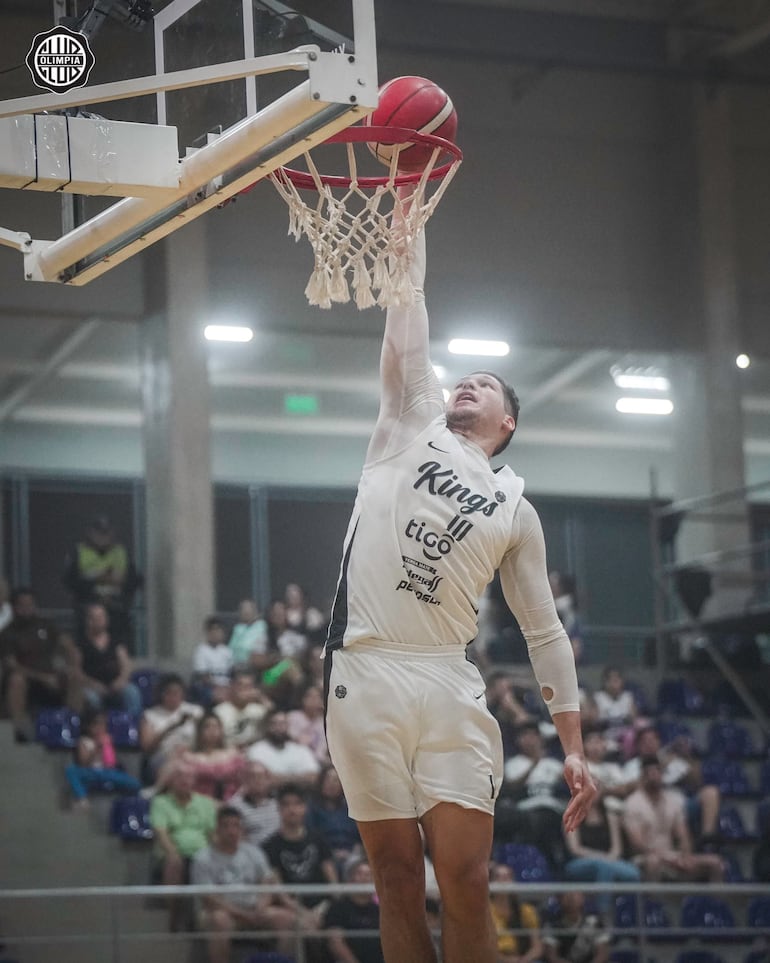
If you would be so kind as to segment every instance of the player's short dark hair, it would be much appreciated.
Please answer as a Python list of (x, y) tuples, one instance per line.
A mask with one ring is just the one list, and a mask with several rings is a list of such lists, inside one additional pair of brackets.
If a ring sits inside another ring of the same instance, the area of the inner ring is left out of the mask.
[(204, 621), (204, 626), (206, 630), (210, 629), (214, 627), (218, 627), (225, 628), (225, 624), (223, 620), (216, 616), (208, 616)]
[(493, 456), (499, 454), (506, 449), (509, 444), (519, 422), (520, 404), (519, 400), (513, 387), (497, 374), (494, 372), (483, 369), (472, 373), (479, 374), (485, 374), (494, 378), (500, 384), (503, 394), (505, 410), (513, 417), (515, 423), (514, 428), (508, 436), (493, 452)]
[(167, 690), (173, 686), (180, 686), (184, 692), (186, 688), (184, 679), (178, 673), (168, 673), (161, 676), (157, 684), (156, 693), (156, 698), (160, 700)]

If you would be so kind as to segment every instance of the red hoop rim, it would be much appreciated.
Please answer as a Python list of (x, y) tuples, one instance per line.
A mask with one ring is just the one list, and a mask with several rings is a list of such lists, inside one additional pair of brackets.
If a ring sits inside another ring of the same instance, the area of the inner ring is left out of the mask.
[[(325, 143), (357, 143), (361, 142), (395, 144), (409, 143), (441, 148), (441, 153), (451, 154), (452, 159), (446, 163), (433, 169), (427, 177), (431, 181), (445, 178), (454, 165), (463, 159), (462, 150), (454, 143), (444, 138), (431, 134), (425, 134), (409, 128), (365, 126), (351, 126), (330, 137)], [(318, 190), (317, 182), (310, 173), (287, 167), (280, 167), (274, 173), (279, 176), (283, 175), (299, 189)], [(319, 175), (319, 180), (324, 186), (349, 188), (353, 180), (349, 175)], [(365, 189), (377, 188), (390, 182), (390, 175), (357, 177), (356, 184)], [(420, 183), (424, 171), (411, 172), (399, 172), (393, 180), (394, 187)]]

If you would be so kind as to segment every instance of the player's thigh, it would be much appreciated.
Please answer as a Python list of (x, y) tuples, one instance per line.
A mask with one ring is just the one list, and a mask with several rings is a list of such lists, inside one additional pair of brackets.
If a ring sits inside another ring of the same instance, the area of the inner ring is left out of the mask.
[(357, 820), (373, 820), (393, 817), (414, 818), (415, 810), (410, 763), (419, 737), (418, 720), (412, 688), (395, 660), (378, 658), (367, 653), (352, 653), (338, 649), (329, 655), (331, 666), (327, 666), (326, 732), (330, 755), (342, 783), (351, 816)]
[(503, 749), (499, 725), (486, 706), (484, 682), (475, 666), (463, 659), (430, 667), (430, 679), (425, 680), (425, 703), (422, 732), (413, 767), (420, 816), (438, 802), (454, 802), (463, 807), (480, 810), (491, 816), (503, 777)]
[(421, 824), (425, 832), (439, 887), (445, 894), (448, 887), (456, 887), (458, 882), (466, 886), (486, 888), (493, 833), (493, 816), (481, 810), (463, 807), (453, 803), (441, 802), (434, 806), (421, 817)]
[(362, 821), (357, 824), (379, 891), (385, 888), (403, 888), (424, 891), (424, 854), (423, 843), (416, 818), (412, 819), (390, 819), (371, 821)]

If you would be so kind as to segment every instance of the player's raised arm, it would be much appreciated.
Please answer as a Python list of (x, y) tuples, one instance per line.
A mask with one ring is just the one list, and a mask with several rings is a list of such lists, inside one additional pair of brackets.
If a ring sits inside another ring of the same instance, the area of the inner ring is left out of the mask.
[(507, 553), (500, 567), (501, 584), (506, 601), (517, 620), (527, 643), (530, 660), (543, 698), (550, 712), (565, 754), (564, 774), (573, 798), (564, 814), (565, 828), (569, 831), (579, 825), (597, 791), (589, 774), (583, 754), (577, 675), (572, 647), (557, 614), (547, 575), (545, 543), (541, 525), (535, 509), (526, 499), (522, 499), (519, 511), (519, 536), (514, 547)]
[[(429, 421), (443, 411), (443, 399), (439, 383), (431, 366), (429, 344), (429, 324), (424, 292), (426, 265), (425, 232), (421, 231), (411, 242), (409, 258), (409, 277), (416, 296), (412, 305), (388, 308), (380, 360), (381, 399), (377, 424), (369, 448), (367, 461), (384, 455), (400, 447)], [(400, 227), (398, 207), (394, 213), (393, 231), (397, 233)], [(402, 202), (409, 203), (407, 198), (402, 197)]]

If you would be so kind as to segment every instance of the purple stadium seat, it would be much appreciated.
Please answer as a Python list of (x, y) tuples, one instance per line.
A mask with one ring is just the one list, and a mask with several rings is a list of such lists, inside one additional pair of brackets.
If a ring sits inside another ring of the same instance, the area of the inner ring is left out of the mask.
[(748, 910), (748, 926), (760, 928), (764, 929), (770, 932), (770, 897), (761, 897), (756, 897), (750, 902)]
[(153, 831), (149, 821), (150, 804), (148, 800), (137, 797), (122, 797), (114, 800), (110, 813), (109, 828), (111, 833), (127, 841), (138, 841), (151, 840), (153, 836)]
[(695, 715), (703, 713), (705, 709), (705, 701), (703, 695), (690, 684), (680, 678), (676, 680), (663, 680), (658, 689), (658, 712), (662, 714), (679, 715)]
[(108, 713), (107, 723), (109, 732), (115, 747), (121, 749), (139, 749), (138, 718), (131, 713), (115, 710)]
[(708, 896), (690, 896), (683, 901), (681, 916), (681, 926), (685, 928), (716, 930), (715, 931), (734, 928), (735, 923), (732, 911), (727, 903), (719, 899)]
[(49, 749), (65, 749), (70, 750), (74, 748), (80, 733), (80, 717), (69, 709), (51, 709), (41, 711), (38, 715), (36, 721), (36, 740), (42, 743)]
[(751, 795), (754, 791), (751, 785), (747, 774), (741, 763), (734, 761), (729, 761), (719, 758), (710, 758), (704, 761), (702, 769), (705, 783), (717, 785), (722, 795)]
[(534, 846), (530, 845), (509, 843), (502, 846), (497, 857), (512, 869), (517, 880), (523, 883), (528, 882), (550, 882), (552, 878), (546, 858), (542, 852)]
[(708, 754), (713, 755), (719, 755), (734, 759), (741, 759), (750, 758), (755, 752), (750, 733), (744, 725), (731, 721), (718, 720), (711, 724), (708, 733)]
[(741, 816), (737, 808), (729, 806), (723, 806), (720, 811), (718, 825), (720, 834), (727, 839), (739, 841), (740, 840), (748, 840), (756, 838), (754, 833), (746, 829)]
[(142, 700), (144, 708), (148, 708), (154, 704), (157, 685), (161, 675), (157, 670), (149, 668), (135, 670), (132, 674), (130, 681), (134, 683), (139, 689), (142, 696)]

